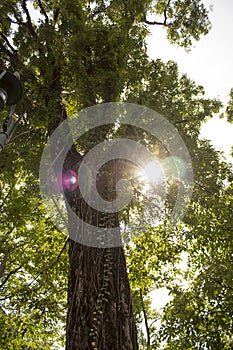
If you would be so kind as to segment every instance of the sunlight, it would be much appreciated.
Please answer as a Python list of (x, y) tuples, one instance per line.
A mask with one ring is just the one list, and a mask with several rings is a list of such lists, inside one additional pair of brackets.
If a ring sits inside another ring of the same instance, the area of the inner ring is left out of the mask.
[(164, 180), (164, 171), (159, 161), (154, 160), (147, 163), (143, 168), (143, 175), (142, 175), (146, 181), (155, 184), (157, 184)]

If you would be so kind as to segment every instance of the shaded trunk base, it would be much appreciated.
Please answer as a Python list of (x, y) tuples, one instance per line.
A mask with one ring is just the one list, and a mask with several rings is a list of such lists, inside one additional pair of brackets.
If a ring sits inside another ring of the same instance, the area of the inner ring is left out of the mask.
[(66, 350), (89, 350), (93, 349), (104, 350), (138, 350), (136, 326), (133, 315), (132, 304), (132, 300), (128, 278), (124, 253), (122, 247), (110, 248), (105, 249), (88, 247), (70, 240), (70, 267), (69, 276), (68, 299), (67, 331), (66, 338)]

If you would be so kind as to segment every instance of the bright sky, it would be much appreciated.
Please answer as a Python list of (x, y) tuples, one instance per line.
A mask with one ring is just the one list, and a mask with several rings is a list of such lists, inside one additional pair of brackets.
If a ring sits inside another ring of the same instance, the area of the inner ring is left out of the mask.
[[(230, 90), (233, 86), (233, 0), (203, 0), (206, 7), (210, 11), (209, 16), (212, 24), (212, 28), (208, 35), (201, 37), (200, 41), (194, 43), (194, 47), (188, 53), (183, 49), (170, 44), (166, 38), (166, 33), (164, 29), (159, 26), (151, 26), (151, 35), (148, 39), (148, 47), (149, 53), (152, 58), (160, 58), (166, 61), (171, 59), (178, 63), (179, 69), (181, 73), (187, 73), (190, 78), (195, 81), (198, 85), (202, 85), (205, 89), (207, 97), (219, 97), (222, 102), (226, 104), (228, 100)], [(223, 120), (220, 120), (217, 116), (203, 126), (202, 135), (211, 140), (216, 147), (225, 151), (228, 157), (233, 144), (233, 126)]]
[[(148, 39), (148, 50), (152, 59), (160, 58), (165, 61), (172, 60), (178, 63), (179, 69), (181, 73), (187, 73), (189, 77), (197, 83), (205, 88), (206, 97), (214, 98), (219, 97), (222, 102), (226, 105), (229, 97), (230, 90), (233, 86), (233, 0), (203, 0), (203, 2), (210, 11), (209, 16), (212, 24), (212, 28), (208, 35), (201, 37), (200, 42), (195, 42), (193, 48), (188, 53), (183, 49), (170, 44), (166, 38), (166, 32), (161, 26), (151, 26), (151, 35)], [(224, 150), (229, 161), (233, 162), (230, 156), (231, 148), (233, 145), (233, 124), (230, 124), (216, 116), (205, 124), (202, 129), (202, 133), (203, 137), (210, 139), (216, 148)], [(151, 292), (152, 301), (152, 305), (158, 309), (164, 306), (169, 299), (167, 288), (162, 288)]]

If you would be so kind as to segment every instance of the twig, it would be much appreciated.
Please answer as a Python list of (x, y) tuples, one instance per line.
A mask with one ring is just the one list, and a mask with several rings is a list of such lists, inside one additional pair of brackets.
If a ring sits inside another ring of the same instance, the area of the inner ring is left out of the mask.
[(56, 265), (56, 264), (59, 260), (62, 254), (65, 249), (66, 246), (69, 241), (69, 239), (68, 237), (64, 245), (56, 258), (56, 260), (50, 265), (44, 269), (30, 282), (28, 286), (30, 287), (38, 278), (38, 277), (46, 271), (50, 269), (54, 266)]
[(47, 14), (45, 10), (41, 1), (42, 0), (38, 0), (38, 3), (41, 10), (45, 18), (45, 22), (48, 23), (49, 23), (49, 19)]
[(17, 268), (11, 271), (6, 277), (3, 281), (0, 286), (0, 290), (1, 289), (11, 276), (12, 275), (19, 271), (22, 267), (22, 265)]

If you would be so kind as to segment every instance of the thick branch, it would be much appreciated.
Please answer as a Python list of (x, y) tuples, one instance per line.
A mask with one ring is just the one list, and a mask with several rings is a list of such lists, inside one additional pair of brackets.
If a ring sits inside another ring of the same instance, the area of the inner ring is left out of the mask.
[(53, 17), (54, 25), (56, 24), (60, 13), (60, 8), (57, 8), (54, 13)]

